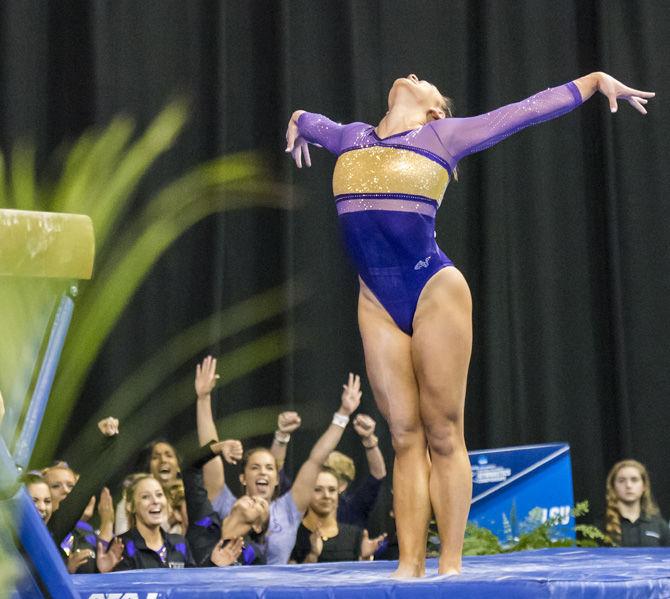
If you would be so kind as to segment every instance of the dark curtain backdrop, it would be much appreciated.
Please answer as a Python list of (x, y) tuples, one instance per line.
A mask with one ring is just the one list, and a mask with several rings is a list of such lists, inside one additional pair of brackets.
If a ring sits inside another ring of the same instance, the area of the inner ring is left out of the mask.
[[(126, 375), (180, 329), (217, 310), (295, 277), (305, 282), (310, 297), (285, 314), (211, 348), (218, 355), (271, 330), (284, 326), (297, 345), (290, 357), (263, 368), (223, 389), (217, 400), (217, 415), (280, 403), (301, 408), (307, 430), (295, 436), (291, 459), (301, 459), (336, 407), (346, 372), (365, 370), (356, 322), (356, 278), (342, 250), (329, 185), (334, 158), (315, 148), (312, 169), (297, 171), (283, 155), (283, 132), (291, 110), (301, 108), (326, 114), (337, 120), (377, 122), (384, 112), (387, 91), (394, 78), (413, 72), (433, 82), (455, 101), (457, 115), (477, 114), (595, 70), (603, 70), (634, 86), (658, 91), (645, 119), (626, 104), (613, 116), (600, 96), (569, 115), (526, 131), (460, 164), (460, 182), (451, 184), (438, 217), (438, 242), (464, 273), (473, 291), (475, 337), (466, 408), (466, 436), (470, 449), (558, 441), (571, 444), (576, 499), (588, 498), (596, 510), (602, 504), (605, 474), (614, 461), (631, 455), (648, 465), (661, 508), (670, 515), (670, 478), (666, 466), (670, 397), (670, 260), (669, 177), (664, 162), (670, 155), (670, 113), (665, 104), (670, 82), (670, 6), (665, 0), (481, 1), (199, 1), (157, 0), (37, 1), (9, 0), (0, 4), (0, 142), (5, 151), (20, 138), (34, 139), (46, 177), (60, 149), (89, 126), (102, 125), (122, 111), (145, 125), (172, 96), (187, 95), (193, 117), (175, 149), (158, 162), (134, 202), (139, 207), (153, 188), (196, 162), (227, 152), (260, 147), (273, 159), (279, 180), (294, 183), (300, 202), (297, 210), (253, 209), (213, 217), (193, 228), (161, 260), (130, 305), (101, 356), (63, 436), (58, 454), (68, 456), (68, 447), (81, 426)], [(192, 412), (176, 412), (164, 436), (178, 440), (195, 426)], [(349, 431), (343, 446), (361, 460), (363, 456)], [(363, 409), (378, 416), (366, 382)], [(380, 425), (383, 451), (392, 459), (388, 432)], [(191, 371), (199, 355), (179, 373), (165, 372), (165, 382)], [(151, 425), (130, 419), (125, 430)]]

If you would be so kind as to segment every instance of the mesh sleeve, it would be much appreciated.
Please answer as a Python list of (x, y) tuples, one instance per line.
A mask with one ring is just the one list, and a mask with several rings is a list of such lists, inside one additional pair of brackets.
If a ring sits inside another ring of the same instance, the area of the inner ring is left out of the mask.
[(334, 154), (339, 154), (341, 147), (341, 139), (344, 126), (333, 121), (322, 115), (314, 113), (304, 112), (299, 117), (297, 123), (300, 135), (310, 143), (322, 146)]
[(448, 153), (456, 163), (463, 157), (490, 147), (522, 129), (560, 116), (572, 110), (582, 103), (581, 93), (572, 81), (562, 86), (545, 90), (517, 103), (513, 103), (479, 116), (464, 118), (445, 118), (430, 123)]

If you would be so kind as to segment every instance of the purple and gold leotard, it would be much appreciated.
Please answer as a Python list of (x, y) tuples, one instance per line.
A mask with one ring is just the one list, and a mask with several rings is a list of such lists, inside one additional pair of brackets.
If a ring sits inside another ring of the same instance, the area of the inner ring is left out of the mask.
[(299, 135), (312, 144), (320, 145), (338, 156), (333, 176), (333, 191), (347, 249), (361, 278), (388, 312), (401, 330), (411, 336), (413, 319), (420, 293), (429, 279), (443, 267), (454, 265), (435, 243), (435, 215), (458, 161), (463, 157), (491, 146), (525, 127), (557, 117), (570, 111), (583, 101), (574, 82), (562, 86), (545, 90), (527, 99), (476, 117), (439, 119), (413, 130), (382, 138), (378, 137), (373, 127), (364, 123), (338, 124), (319, 114), (303, 113), (298, 120)]

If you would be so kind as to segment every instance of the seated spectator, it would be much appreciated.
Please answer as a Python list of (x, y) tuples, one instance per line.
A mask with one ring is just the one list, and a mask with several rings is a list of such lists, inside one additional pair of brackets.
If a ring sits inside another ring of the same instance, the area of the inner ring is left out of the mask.
[(26, 488), (27, 493), (31, 498), (41, 518), (46, 525), (52, 514), (52, 499), (49, 487), (42, 475), (35, 473), (29, 473), (22, 477), (22, 481)]
[[(149, 473), (162, 484), (165, 489), (169, 489), (173, 485), (179, 483), (181, 474), (181, 464), (176, 449), (167, 441), (163, 439), (155, 439), (147, 444), (139, 453), (134, 470), (135, 473)], [(114, 529), (116, 534), (120, 535), (127, 531), (130, 527), (126, 517), (127, 511), (124, 496), (117, 508)], [(162, 526), (165, 531), (169, 531), (171, 527), (169, 520), (170, 514), (168, 509), (165, 515), (165, 519)], [(182, 528), (179, 534), (185, 534), (185, 529)]]
[[(161, 483), (149, 473), (134, 480), (127, 490), (126, 497), (127, 515), (131, 528), (120, 537), (123, 544), (123, 554), (119, 563), (114, 567), (114, 571), (154, 568), (180, 568), (196, 566), (188, 542), (184, 536), (165, 532), (161, 526), (166, 516), (168, 502)], [(229, 565), (235, 562), (241, 546), (241, 541), (238, 546), (216, 547), (211, 556), (212, 562), (217, 565)], [(232, 551), (237, 548), (237, 555)]]
[[(338, 451), (332, 451), (325, 463), (338, 477), (340, 494), (337, 517), (339, 522), (351, 524), (364, 528), (368, 526), (369, 517), (377, 499), (382, 483), (386, 476), (386, 468), (383, 456), (379, 448), (379, 442), (374, 432), (377, 423), (368, 415), (358, 414), (353, 422), (354, 429), (359, 436), (364, 447), (369, 470), (369, 475), (353, 488), (351, 488), (356, 476), (355, 462), (348, 456)], [(271, 450), (277, 460), (280, 470), (280, 493), (290, 488), (291, 480), (282, 469), (291, 435), (300, 425), (300, 416), (295, 412), (282, 412), (278, 418), (278, 427), (275, 432)]]
[[(337, 445), (349, 420), (349, 416), (359, 407), (361, 394), (359, 377), (350, 373), (348, 383), (344, 385), (340, 407), (333, 417), (333, 421), (314, 446), (307, 461), (302, 465), (290, 490), (274, 500), (278, 484), (278, 470), (276, 460), (268, 448), (255, 448), (247, 452), (242, 464), (244, 470), (239, 479), (245, 488), (245, 494), (251, 497), (260, 497), (271, 503), (267, 534), (267, 564), (286, 564), (295, 543), (295, 535), (310, 502), (316, 480), (324, 462), (329, 454)], [(211, 410), (211, 394), (216, 382), (216, 360), (209, 356), (196, 369), (195, 386), (197, 397), (197, 412), (198, 434), (200, 445), (206, 445), (219, 440)], [(225, 472), (219, 457), (203, 466), (204, 484), (209, 496), (214, 498), (212, 502), (214, 509), (223, 521), (237, 500), (225, 483)]]
[(670, 546), (670, 531), (666, 522), (662, 517), (652, 495), (650, 479), (647, 470), (641, 463), (634, 460), (623, 460), (614, 465), (608, 475), (606, 485), (606, 519), (605, 532), (614, 544), (625, 547), (645, 547)]
[(323, 468), (319, 474), (307, 512), (298, 530), (295, 546), (290, 559), (298, 563), (353, 561), (361, 559), (372, 559), (386, 535), (382, 535), (370, 540), (367, 531), (351, 524), (342, 523), (337, 521), (339, 489), (340, 484), (336, 475), (329, 468)]

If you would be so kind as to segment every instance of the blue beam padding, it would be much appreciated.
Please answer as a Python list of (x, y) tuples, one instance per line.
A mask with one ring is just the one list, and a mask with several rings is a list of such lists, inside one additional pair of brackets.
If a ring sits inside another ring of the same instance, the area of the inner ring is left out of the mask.
[[(21, 489), (9, 502), (10, 512), (15, 535), (20, 545), (32, 564), (49, 596), (60, 599), (79, 599), (80, 595), (74, 588), (71, 577), (67, 571), (62, 558), (46, 527), (40, 517), (25, 489)], [(6, 530), (0, 534), (7, 534)]]
[(50, 336), (30, 404), (22, 428), (21, 433), (14, 448), (14, 463), (24, 471), (27, 467), (35, 445), (47, 404), (63, 346), (72, 317), (74, 306), (74, 302), (68, 294), (64, 293), (57, 308)]

